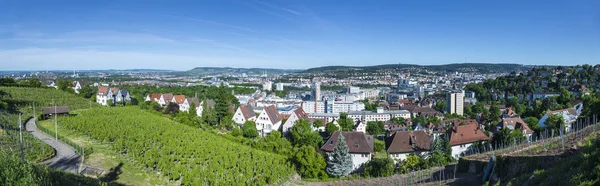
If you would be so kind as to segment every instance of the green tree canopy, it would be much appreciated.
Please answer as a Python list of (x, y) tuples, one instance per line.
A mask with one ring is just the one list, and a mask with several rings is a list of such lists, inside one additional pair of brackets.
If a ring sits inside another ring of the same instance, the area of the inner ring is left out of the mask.
[(385, 133), (385, 129), (384, 124), (383, 122), (369, 121), (371, 122), (367, 122), (366, 128), (366, 132), (371, 135), (378, 135), (383, 134)]
[(334, 124), (335, 123), (330, 122), (328, 124), (327, 122), (326, 128), (325, 130), (329, 137), (330, 136), (334, 133), (334, 132), (339, 130), (339, 127)]
[(315, 151), (314, 147), (308, 146), (302, 146), (301, 148), (297, 149), (292, 158), (292, 162), (296, 165), (296, 168), (299, 174), (304, 178), (314, 178), (321, 177), (319, 178), (328, 177), (324, 170), (327, 165), (323, 156)]
[(538, 123), (539, 123), (539, 120), (535, 117), (528, 117), (523, 120), (527, 123), (527, 124), (529, 128), (533, 130), (537, 133), (538, 133), (542, 130), (541, 129)]
[(243, 125), (242, 129), (243, 131), (243, 136), (247, 138), (254, 138), (258, 136), (258, 131), (256, 127), (256, 124), (252, 121), (246, 121)]
[(566, 123), (565, 122), (562, 116), (558, 114), (549, 114), (549, 115), (545, 122), (543, 123), (547, 126), (546, 127), (556, 130), (554, 131), (560, 131), (557, 129), (564, 129)]
[(386, 158), (374, 158), (365, 164), (365, 168), (364, 171), (365, 175), (372, 177), (385, 177), (390, 176), (394, 174), (394, 167), (395, 169), (394, 161), (388, 156), (384, 157)]
[(321, 136), (316, 132), (312, 130), (310, 122), (304, 119), (299, 119), (301, 120), (296, 121), (295, 125), (290, 129), (289, 134), (290, 140), (292, 144), (293, 145), (297, 147), (308, 146), (315, 148), (317, 148), (324, 143)]

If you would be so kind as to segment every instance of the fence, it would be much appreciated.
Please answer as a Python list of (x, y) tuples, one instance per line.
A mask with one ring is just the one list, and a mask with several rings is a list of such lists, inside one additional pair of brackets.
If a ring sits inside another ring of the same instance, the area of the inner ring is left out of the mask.
[(478, 159), (487, 160), (491, 155), (502, 154), (534, 153), (531, 151), (556, 149), (559, 147), (563, 152), (565, 149), (565, 139), (567, 143), (571, 143), (583, 140), (585, 136), (590, 134), (599, 130), (597, 115), (593, 115), (592, 117), (580, 118), (571, 123), (571, 126), (566, 132), (564, 128), (557, 131), (550, 129), (546, 129), (527, 140), (520, 140), (522, 141), (515, 140), (511, 143), (491, 143), (480, 145), (475, 145), (465, 152), (463, 157), (470, 159)]
[(85, 152), (85, 155), (89, 155), (92, 151), (92, 149), (90, 148), (84, 148), (80, 145), (59, 134), (57, 135), (55, 132), (48, 129), (40, 125), (37, 125), (37, 128), (41, 131), (53, 137), (56, 136), (59, 138), (57, 139), (72, 147), (75, 151), (77, 153), (81, 155)]

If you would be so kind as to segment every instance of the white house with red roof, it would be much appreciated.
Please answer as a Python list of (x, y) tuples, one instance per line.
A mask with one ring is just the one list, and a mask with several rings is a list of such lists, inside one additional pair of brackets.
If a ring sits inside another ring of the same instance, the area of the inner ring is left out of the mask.
[(239, 125), (243, 125), (246, 121), (254, 121), (258, 118), (257, 117), (254, 112), (254, 109), (249, 105), (241, 105), (236, 111), (233, 116), (232, 120)]
[(465, 152), (471, 150), (472, 144), (476, 142), (484, 141), (488, 141), (490, 138), (480, 129), (478, 125), (472, 124), (465, 125), (456, 125), (447, 131), (447, 134), (449, 138), (452, 149), (452, 155), (454, 158), (458, 158), (464, 155)]
[(278, 130), (281, 125), (283, 117), (281, 116), (274, 105), (267, 107), (265, 107), (258, 117), (255, 122), (257, 129), (262, 136), (265, 136), (273, 131), (274, 131)]
[(296, 122), (297, 121), (301, 119), (304, 119), (309, 120), (308, 115), (302, 108), (303, 107), (300, 107), (298, 108), (292, 112), (286, 122), (283, 124), (282, 131), (284, 135), (288, 133), (289, 129), (291, 129)]
[(162, 94), (158, 101), (158, 103), (162, 106), (168, 105), (172, 100), (174, 96), (172, 95), (174, 94), (168, 93), (166, 94)]
[(97, 103), (103, 105), (107, 105), (109, 90), (109, 88), (105, 86), (99, 86), (98, 91), (96, 97), (96, 99)]

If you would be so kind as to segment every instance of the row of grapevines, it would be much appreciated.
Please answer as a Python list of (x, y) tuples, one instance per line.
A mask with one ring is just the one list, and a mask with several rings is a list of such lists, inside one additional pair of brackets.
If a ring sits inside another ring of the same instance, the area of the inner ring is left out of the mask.
[(0, 87), (0, 91), (4, 91), (11, 96), (4, 96), (2, 99), (15, 106), (25, 117), (29, 117), (33, 115), (33, 104), (35, 104), (35, 110), (36, 114), (40, 114), (42, 112), (42, 108), (47, 107), (51, 107), (54, 103), (58, 106), (68, 106), (70, 110), (75, 110), (93, 108), (99, 107), (99, 105), (89, 100), (70, 93), (65, 92), (52, 88), (37, 88), (15, 87)]
[(114, 150), (143, 164), (148, 168), (158, 171), (173, 180), (180, 180), (183, 185), (257, 185), (274, 184), (289, 177), (294, 170), (291, 164), (282, 156), (258, 150), (230, 141), (219, 136), (202, 131), (138, 109), (134, 107), (122, 107), (120, 108), (104, 108), (82, 111), (79, 115), (72, 117), (62, 117), (58, 122), (66, 128), (77, 131), (101, 141), (111, 144)]
[[(0, 95), (0, 100), (7, 102), (9, 105), (9, 110), (0, 113), (0, 126), (3, 130), (0, 135), (0, 150), (14, 152), (20, 152), (18, 113), (22, 113), (23, 117), (21, 124), (24, 124), (28, 118), (33, 116), (33, 105), (35, 104), (36, 115), (41, 113), (43, 107), (50, 107), (55, 103), (59, 106), (67, 106), (72, 110), (98, 107), (98, 105), (88, 100), (75, 95), (51, 88), (36, 88), (14, 87), (0, 87), (0, 92), (4, 92), (8, 95)], [(25, 156), (28, 161), (39, 162), (49, 158), (54, 154), (53, 149), (48, 145), (37, 139), (27, 132), (23, 132), (23, 136)]]

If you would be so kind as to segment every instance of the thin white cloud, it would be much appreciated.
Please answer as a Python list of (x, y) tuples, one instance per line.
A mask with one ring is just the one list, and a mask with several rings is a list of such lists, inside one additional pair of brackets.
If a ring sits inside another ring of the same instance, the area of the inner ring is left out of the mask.
[(303, 15), (300, 12), (286, 8), (278, 6), (264, 2), (260, 1), (256, 1), (256, 3), (266, 6), (272, 9), (275, 9), (287, 12), (298, 16)]
[(163, 37), (150, 34), (140, 33), (117, 32), (113, 31), (75, 31), (61, 34), (51, 35), (47, 34), (29, 35), (23, 35), (13, 38), (13, 40), (30, 42), (39, 43), (107, 43), (111, 44), (126, 43), (172, 43), (176, 41)]
[(72, 69), (79, 70), (102, 69), (153, 69), (186, 70), (201, 66), (216, 66), (245, 67), (243, 68), (256, 67), (289, 68), (284, 63), (280, 63), (274, 60), (268, 60), (257, 58), (251, 59), (239, 57), (223, 56), (216, 57), (205, 54), (176, 54), (172, 53), (138, 52), (106, 51), (95, 50), (49, 48), (23, 48), (25, 49), (4, 50), (0, 50), (0, 58), (3, 62), (0, 65), (0, 69), (7, 70), (68, 70)]
[(227, 28), (240, 30), (248, 32), (254, 32), (254, 33), (259, 32), (253, 29), (241, 26), (229, 24), (213, 21), (200, 19), (188, 17), (173, 15), (167, 15), (165, 16), (177, 18), (189, 21), (195, 22), (212, 25), (216, 26), (223, 27)]

